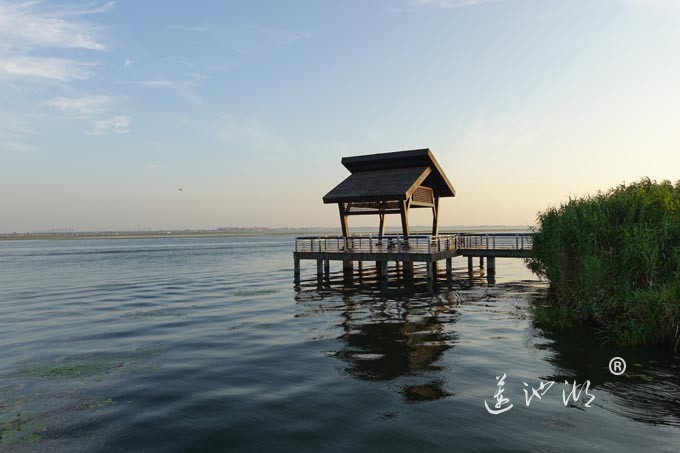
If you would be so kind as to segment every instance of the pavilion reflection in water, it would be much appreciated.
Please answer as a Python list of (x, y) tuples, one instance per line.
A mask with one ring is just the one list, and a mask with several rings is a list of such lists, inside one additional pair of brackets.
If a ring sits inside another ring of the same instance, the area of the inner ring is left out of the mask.
[[(439, 363), (446, 351), (454, 347), (459, 338), (453, 328), (458, 316), (456, 308), (459, 295), (454, 291), (443, 291), (435, 295), (430, 292), (431, 286), (424, 285), (407, 288), (395, 287), (375, 293), (370, 296), (358, 289), (345, 290), (341, 310), (341, 321), (342, 334), (337, 338), (342, 346), (331, 354), (344, 363), (342, 370), (352, 377), (363, 381), (398, 382), (401, 394), (406, 402), (432, 401), (449, 396), (443, 371), (444, 367)], [(302, 301), (302, 294), (298, 293), (299, 300)]]

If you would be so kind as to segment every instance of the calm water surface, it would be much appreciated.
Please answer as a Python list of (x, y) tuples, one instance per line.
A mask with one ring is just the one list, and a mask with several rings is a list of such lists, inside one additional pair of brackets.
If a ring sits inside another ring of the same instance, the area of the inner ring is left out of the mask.
[[(588, 333), (556, 334), (543, 330), (532, 321), (531, 307), (545, 298), (546, 285), (531, 275), (520, 260), (498, 260), (496, 286), (490, 286), (477, 272), (471, 280), (458, 257), (453, 282), (442, 281), (430, 288), (422, 279), (405, 288), (396, 276), (383, 290), (362, 280), (344, 287), (338, 267), (333, 267), (333, 285), (317, 285), (314, 262), (303, 263), (303, 280), (297, 289), (293, 284), (292, 237), (23, 241), (0, 241), (0, 451), (454, 451), (458, 450), (531, 451), (680, 451), (680, 358), (666, 351), (605, 349)], [(589, 382), (595, 399), (588, 409), (584, 398), (565, 407), (562, 400), (563, 381)], [(495, 404), (496, 376), (507, 373), (504, 396), (515, 406), (506, 413), (489, 415), (483, 403)], [(537, 387), (541, 379), (558, 381), (542, 398), (525, 405), (523, 381)], [(608, 361), (616, 355), (626, 358), (629, 370), (620, 378), (608, 373)]]

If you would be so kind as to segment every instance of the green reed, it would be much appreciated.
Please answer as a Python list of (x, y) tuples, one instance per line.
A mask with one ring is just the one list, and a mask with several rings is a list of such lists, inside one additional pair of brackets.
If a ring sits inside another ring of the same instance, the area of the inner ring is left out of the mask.
[(668, 181), (658, 182), (644, 179), (629, 185), (622, 185), (596, 195), (572, 199), (558, 208), (551, 208), (538, 215), (539, 225), (535, 231), (532, 256), (528, 261), (529, 269), (550, 281), (553, 295), (548, 309), (541, 309), (540, 318), (557, 326), (578, 323), (593, 324), (604, 340), (621, 345), (664, 344), (677, 349), (680, 338), (680, 181), (674, 185)]

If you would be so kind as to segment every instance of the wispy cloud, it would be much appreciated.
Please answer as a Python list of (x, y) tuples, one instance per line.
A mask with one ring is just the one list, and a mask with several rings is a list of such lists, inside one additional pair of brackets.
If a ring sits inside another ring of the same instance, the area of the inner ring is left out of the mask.
[(112, 117), (93, 121), (91, 129), (85, 133), (89, 135), (98, 136), (111, 133), (114, 134), (124, 134), (130, 132), (131, 117), (127, 116), (120, 115)]
[(64, 17), (73, 16), (82, 16), (86, 15), (99, 14), (111, 11), (115, 7), (116, 1), (108, 1), (100, 5), (96, 5), (95, 3), (88, 3), (82, 6), (60, 7), (61, 13)]
[(24, 153), (37, 152), (39, 149), (34, 145), (26, 143), (18, 142), (0, 142), (0, 152), (17, 153)]
[(76, 79), (87, 79), (91, 74), (91, 70), (95, 65), (91, 63), (84, 63), (62, 58), (18, 56), (14, 56), (4, 57), (0, 56), (0, 76), (25, 78), (32, 79), (43, 79), (54, 80), (63, 82)]
[(88, 96), (71, 98), (63, 97), (58, 97), (42, 103), (46, 106), (51, 107), (64, 114), (81, 117), (90, 117), (102, 115), (108, 111), (112, 100), (109, 96), (98, 95), (94, 96)]
[(130, 132), (131, 117), (125, 115), (105, 116), (112, 108), (113, 101), (112, 97), (104, 95), (89, 95), (91, 96), (69, 97), (57, 97), (42, 103), (42, 106), (49, 107), (66, 116), (87, 121), (88, 127), (84, 132), (88, 135), (99, 136), (109, 134), (122, 134)]
[(72, 48), (104, 51), (107, 47), (97, 38), (98, 30), (95, 26), (75, 20), (75, 16), (107, 11), (113, 6), (112, 1), (99, 8), (79, 10), (75, 9), (66, 9), (61, 11), (47, 6), (41, 2), (31, 1), (20, 3), (8, 3), (3, 0), (0, 4), (0, 35), (5, 47), (22, 49), (43, 47), (62, 48)]
[[(470, 7), (484, 4), (493, 3), (505, 2), (510, 0), (409, 0), (412, 7), (426, 7), (452, 9)], [(626, 4), (642, 6), (671, 7), (680, 7), (680, 0), (611, 0), (612, 3)], [(403, 9), (398, 9), (397, 11), (403, 12)]]
[[(197, 105), (203, 105), (203, 101), (199, 96), (194, 93), (193, 89), (197, 85), (198, 81), (185, 81), (183, 82), (173, 81), (166, 79), (152, 79), (150, 80), (132, 81), (126, 82), (130, 84), (149, 87), (158, 88), (166, 88), (172, 90), (176, 95)], [(202, 79), (205, 77), (196, 77)]]
[(98, 6), (90, 3), (82, 7), (63, 5), (56, 6), (40, 1), (10, 2), (0, 0), (0, 74), (7, 77), (64, 81), (88, 78), (91, 74), (92, 63), (83, 62), (70, 58), (45, 56), (43, 51), (55, 49), (72, 49), (90, 51), (105, 51), (108, 47), (101, 41), (101, 28), (81, 19), (82, 16), (109, 11), (115, 3), (109, 2)]

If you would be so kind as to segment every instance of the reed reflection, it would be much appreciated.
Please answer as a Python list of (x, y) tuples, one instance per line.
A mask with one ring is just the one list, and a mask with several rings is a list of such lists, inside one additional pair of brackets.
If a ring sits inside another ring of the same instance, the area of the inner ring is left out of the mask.
[[(552, 331), (534, 320), (534, 326), (542, 330), (542, 335), (552, 342), (537, 347), (551, 351), (548, 361), (556, 367), (556, 373), (545, 378), (557, 382), (590, 380), (592, 389), (606, 391), (614, 404), (605, 404), (602, 408), (636, 421), (656, 425), (680, 426), (680, 365), (680, 356), (671, 351), (653, 347), (639, 348), (619, 348), (600, 344), (600, 340), (592, 335), (590, 330), (571, 329), (564, 331)], [(608, 363), (614, 357), (622, 357), (627, 363), (626, 372), (620, 376), (613, 375), (609, 370)], [(546, 303), (543, 299), (535, 303)]]

